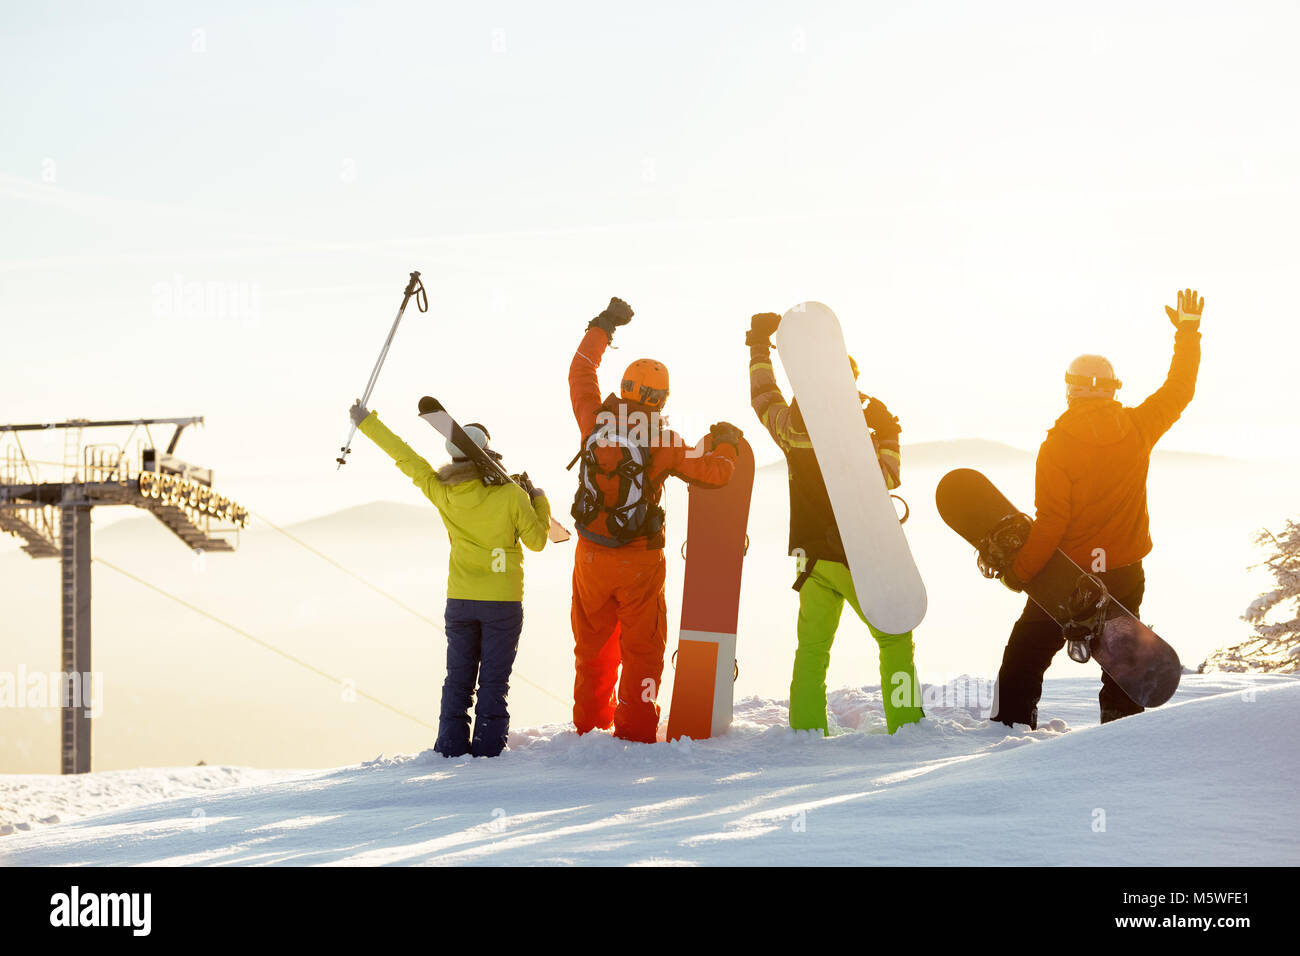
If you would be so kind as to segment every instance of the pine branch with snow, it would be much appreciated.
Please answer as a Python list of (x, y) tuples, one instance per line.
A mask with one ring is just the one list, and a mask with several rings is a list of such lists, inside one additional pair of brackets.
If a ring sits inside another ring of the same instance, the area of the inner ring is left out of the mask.
[(1200, 671), (1233, 671), (1300, 672), (1300, 523), (1289, 519), (1279, 535), (1266, 530), (1257, 535), (1257, 542), (1271, 551), (1261, 565), (1270, 569), (1278, 586), (1254, 599), (1241, 618), (1255, 626), (1255, 636), (1237, 645), (1216, 651), (1201, 664)]

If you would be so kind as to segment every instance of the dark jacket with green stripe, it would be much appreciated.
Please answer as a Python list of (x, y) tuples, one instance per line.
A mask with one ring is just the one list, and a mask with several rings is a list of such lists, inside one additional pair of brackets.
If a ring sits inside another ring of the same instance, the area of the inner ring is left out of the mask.
[[(804, 570), (810, 570), (814, 560), (823, 559), (846, 563), (846, 557), (829, 498), (813, 447), (797, 407), (787, 404), (776, 382), (770, 354), (770, 344), (751, 345), (750, 366), (751, 404), (759, 419), (783, 452), (787, 460), (790, 498), (789, 553), (805, 559)], [(891, 490), (899, 486), (901, 462), (897, 438), (881, 440), (872, 432), (872, 440), (887, 488)]]

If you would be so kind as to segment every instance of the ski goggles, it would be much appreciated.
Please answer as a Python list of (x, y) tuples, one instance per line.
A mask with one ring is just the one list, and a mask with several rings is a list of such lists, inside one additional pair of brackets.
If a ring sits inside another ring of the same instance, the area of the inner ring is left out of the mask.
[(654, 388), (647, 386), (642, 386), (640, 390), (640, 401), (644, 404), (651, 407), (658, 407), (664, 404), (669, 394), (668, 388)]

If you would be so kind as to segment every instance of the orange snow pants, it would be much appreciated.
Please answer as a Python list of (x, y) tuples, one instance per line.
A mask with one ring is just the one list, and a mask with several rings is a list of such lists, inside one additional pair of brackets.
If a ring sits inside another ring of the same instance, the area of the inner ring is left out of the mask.
[(579, 536), (576, 545), (571, 619), (575, 642), (574, 724), (579, 734), (612, 727), (616, 737), (648, 743), (655, 742), (660, 713), (657, 701), (667, 641), (667, 625), (664, 589), (666, 562), (662, 549), (648, 550), (634, 547), (608, 548)]

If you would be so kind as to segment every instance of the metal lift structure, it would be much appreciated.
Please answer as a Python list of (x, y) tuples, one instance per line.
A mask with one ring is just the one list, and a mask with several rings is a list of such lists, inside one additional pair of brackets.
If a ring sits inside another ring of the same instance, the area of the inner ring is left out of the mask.
[[(21, 549), (34, 558), (60, 558), (61, 576), (61, 771), (67, 775), (91, 770), (91, 686), (91, 510), (97, 506), (132, 505), (152, 514), (193, 552), (230, 552), (237, 546), (238, 532), (248, 525), (248, 510), (212, 490), (212, 470), (189, 464), (175, 456), (176, 444), (186, 427), (203, 423), (202, 417), (97, 421), (78, 419), (59, 423), (0, 425), (0, 530), (22, 539)], [(61, 431), (62, 461), (39, 460), (28, 456), (23, 444), (24, 433)], [(85, 442), (87, 430), (131, 428), (123, 442)], [(164, 451), (153, 441), (153, 427), (175, 427)], [(58, 471), (57, 480), (50, 480), (50, 470)], [(79, 685), (80, 701), (71, 691)]]

